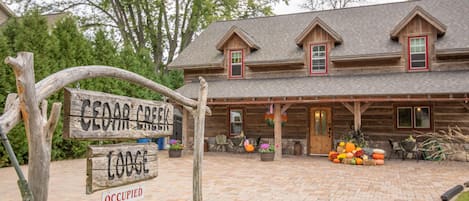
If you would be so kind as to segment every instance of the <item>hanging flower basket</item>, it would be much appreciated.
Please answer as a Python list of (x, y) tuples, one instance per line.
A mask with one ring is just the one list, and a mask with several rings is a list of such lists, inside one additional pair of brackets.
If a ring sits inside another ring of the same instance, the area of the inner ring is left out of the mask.
[[(275, 124), (274, 121), (274, 114), (269, 112), (267, 112), (264, 116), (265, 121), (268, 126), (272, 128), (273, 128)], [(288, 120), (287, 114), (285, 113), (284, 112), (281, 116), (281, 122), (282, 128)]]

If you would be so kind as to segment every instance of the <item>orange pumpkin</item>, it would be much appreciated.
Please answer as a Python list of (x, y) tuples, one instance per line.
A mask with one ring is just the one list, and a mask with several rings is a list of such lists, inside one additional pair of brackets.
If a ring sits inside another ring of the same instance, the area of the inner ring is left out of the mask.
[(329, 156), (329, 160), (333, 161), (332, 160), (336, 158), (337, 158), (338, 153), (334, 151), (330, 151), (328, 155)]
[(351, 151), (355, 150), (355, 145), (353, 143), (349, 142), (347, 144), (346, 142), (345, 148), (346, 152), (353, 152)]
[(384, 165), (384, 160), (375, 160), (377, 166), (378, 165)]
[(337, 159), (333, 159), (333, 162), (336, 163), (340, 163), (340, 160), (336, 158)]
[(356, 164), (357, 165), (362, 165), (363, 164), (363, 160), (360, 158), (355, 158)]
[(252, 144), (248, 144), (246, 145), (245, 146), (245, 151), (249, 153), (254, 151), (254, 146)]
[(372, 155), (373, 159), (384, 160), (384, 154), (374, 154)]

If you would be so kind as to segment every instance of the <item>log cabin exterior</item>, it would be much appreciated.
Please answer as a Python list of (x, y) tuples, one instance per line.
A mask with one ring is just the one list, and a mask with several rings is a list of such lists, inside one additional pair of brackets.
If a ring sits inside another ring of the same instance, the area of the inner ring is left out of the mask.
[[(278, 148), (287, 147), (292, 140), (299, 140), (305, 148), (305, 154), (325, 154), (332, 149), (334, 142), (351, 129), (360, 128), (375, 146), (388, 146), (387, 139), (403, 139), (415, 130), (434, 131), (456, 125), (464, 129), (469, 129), (469, 16), (469, 0), (418, 0), (405, 2), (248, 19), (216, 22), (208, 26), (168, 67), (175, 69), (183, 69), (185, 85), (177, 90), (183, 95), (196, 99), (198, 92), (197, 76), (203, 76), (209, 83), (208, 104), (212, 110), (212, 116), (207, 117), (205, 136), (210, 137), (222, 134), (232, 138), (242, 130), (247, 137), (272, 138)], [(193, 121), (188, 112), (183, 111), (183, 141), (187, 144), (193, 133)], [(264, 115), (272, 104), (274, 112), (274, 129), (265, 124)], [(289, 121), (282, 127), (280, 115), (286, 111)], [(280, 159), (282, 153), (277, 151), (276, 158)]]

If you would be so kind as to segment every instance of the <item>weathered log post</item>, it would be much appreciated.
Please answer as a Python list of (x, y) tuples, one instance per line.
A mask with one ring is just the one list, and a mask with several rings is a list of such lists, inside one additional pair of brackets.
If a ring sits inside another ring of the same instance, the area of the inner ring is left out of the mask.
[(202, 192), (202, 173), (203, 151), (203, 144), (205, 123), (205, 119), (206, 107), (208, 91), (208, 85), (206, 81), (201, 77), (199, 77), (200, 83), (200, 89), (198, 97), (198, 103), (196, 111), (194, 114), (194, 153), (193, 176), (193, 201), (203, 201)]
[(275, 104), (274, 107), (274, 134), (275, 154), (275, 160), (281, 160), (282, 158), (282, 135), (281, 116), (281, 105), (279, 104)]
[(51, 113), (51, 118), (47, 121), (47, 101), (42, 101), (42, 113), (38, 105), (38, 101), (36, 94), (34, 72), (34, 61), (32, 53), (24, 52), (19, 52), (17, 58), (8, 57), (5, 62), (11, 65), (15, 73), (20, 109), (25, 126), (28, 143), (29, 152), (28, 159), (28, 178), (33, 196), (35, 201), (46, 201), (48, 196), (49, 171), (51, 155), (51, 141), (54, 130), (58, 120), (61, 107), (61, 103), (54, 103)]

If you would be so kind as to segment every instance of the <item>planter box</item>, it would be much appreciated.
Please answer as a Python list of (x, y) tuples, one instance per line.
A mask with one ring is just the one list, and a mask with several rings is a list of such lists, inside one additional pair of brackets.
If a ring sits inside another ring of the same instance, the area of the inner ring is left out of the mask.
[(182, 153), (182, 150), (171, 150), (171, 148), (168, 152), (169, 154), (169, 158), (176, 158), (181, 157)]
[(273, 161), (274, 159), (274, 155), (276, 155), (272, 152), (273, 153), (260, 153), (261, 161)]

